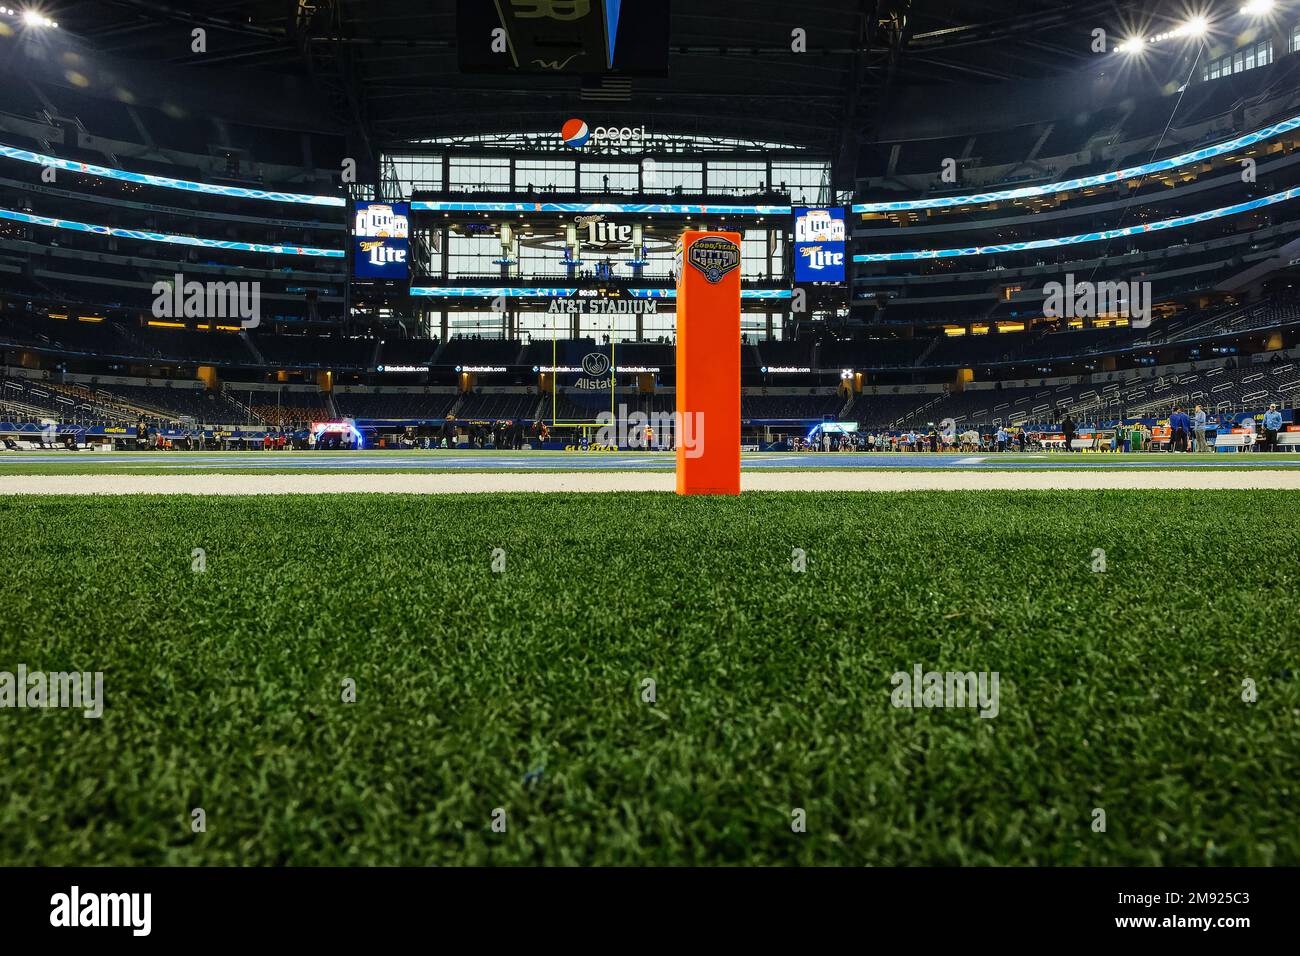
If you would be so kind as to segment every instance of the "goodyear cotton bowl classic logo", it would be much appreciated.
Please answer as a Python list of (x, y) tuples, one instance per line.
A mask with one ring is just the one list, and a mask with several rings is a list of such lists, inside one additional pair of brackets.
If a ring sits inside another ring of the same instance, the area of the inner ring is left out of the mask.
[(708, 282), (717, 283), (729, 272), (740, 266), (740, 250), (736, 243), (723, 237), (706, 236), (694, 241), (687, 250), (686, 259), (690, 265), (703, 273)]
[(358, 202), (355, 208), (354, 227), (353, 272), (358, 279), (403, 280), (409, 278), (409, 203)]

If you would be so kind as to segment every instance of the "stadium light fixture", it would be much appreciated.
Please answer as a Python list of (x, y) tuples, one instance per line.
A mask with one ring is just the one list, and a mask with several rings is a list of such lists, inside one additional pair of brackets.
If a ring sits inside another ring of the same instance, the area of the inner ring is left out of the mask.
[(34, 9), (28, 9), (22, 12), (22, 19), (25, 25), (30, 27), (57, 28), (57, 23)]
[(1146, 37), (1138, 37), (1127, 39), (1116, 46), (1115, 52), (1134, 54), (1142, 52), (1150, 45), (1159, 43), (1176, 38), (1205, 36), (1209, 29), (1209, 23), (1207, 18), (1203, 16), (1197, 16), (1187, 22), (1171, 30)]
[(1248, 0), (1239, 12), (1249, 16), (1261, 16), (1272, 12), (1274, 5), (1274, 0)]

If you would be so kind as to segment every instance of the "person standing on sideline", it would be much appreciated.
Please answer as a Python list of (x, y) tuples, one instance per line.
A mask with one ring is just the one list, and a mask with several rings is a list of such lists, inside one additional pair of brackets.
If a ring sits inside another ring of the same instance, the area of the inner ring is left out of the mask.
[(1282, 416), (1274, 402), (1263, 417), (1263, 428), (1268, 451), (1273, 452), (1277, 450), (1278, 444), (1278, 434), (1282, 427)]
[(1170, 441), (1171, 451), (1176, 452), (1186, 452), (1188, 448), (1187, 442), (1190, 431), (1190, 419), (1180, 407), (1176, 407), (1173, 413), (1170, 417), (1169, 424), (1171, 431)]
[(1197, 404), (1194, 410), (1193, 422), (1195, 439), (1195, 451), (1202, 453), (1207, 452), (1208, 448), (1206, 435), (1207, 425), (1207, 415), (1202, 406)]
[(1064, 441), (1064, 449), (1067, 453), (1073, 451), (1073, 443), (1076, 432), (1076, 425), (1071, 416), (1067, 414), (1061, 424)]

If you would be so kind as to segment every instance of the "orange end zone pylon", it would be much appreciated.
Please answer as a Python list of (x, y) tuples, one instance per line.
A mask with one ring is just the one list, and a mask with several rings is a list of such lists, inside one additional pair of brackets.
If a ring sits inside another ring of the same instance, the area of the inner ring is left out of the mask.
[(741, 234), (728, 232), (686, 231), (677, 247), (677, 453), (676, 490), (679, 495), (722, 494), (740, 494), (741, 440), (741, 351), (740, 344)]

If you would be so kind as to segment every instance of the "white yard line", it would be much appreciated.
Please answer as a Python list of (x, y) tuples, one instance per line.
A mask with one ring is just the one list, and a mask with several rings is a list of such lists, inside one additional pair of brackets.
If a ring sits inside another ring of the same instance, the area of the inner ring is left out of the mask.
[[(105, 495), (160, 494), (225, 495), (373, 493), (435, 494), (525, 492), (673, 492), (676, 484), (673, 473), (621, 473), (586, 471), (561, 473), (332, 474), (316, 472), (311, 474), (0, 476), (0, 495)], [(1125, 489), (1265, 489), (1300, 490), (1300, 471), (1231, 471), (1227, 470), (1043, 472), (967, 472), (873, 471), (808, 471), (744, 473), (741, 481), (746, 491), (851, 491)]]

